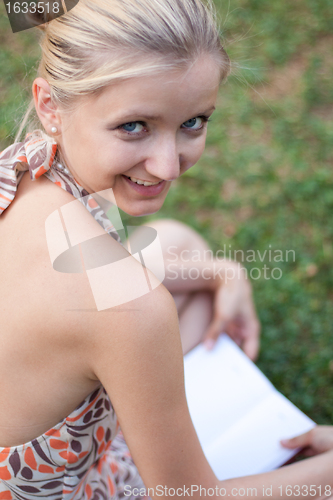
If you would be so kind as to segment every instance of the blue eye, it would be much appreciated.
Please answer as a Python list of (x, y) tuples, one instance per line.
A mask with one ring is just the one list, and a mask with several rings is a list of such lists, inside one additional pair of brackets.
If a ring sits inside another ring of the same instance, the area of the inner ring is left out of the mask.
[[(132, 133), (140, 133), (143, 129), (144, 127), (142, 123), (140, 122), (130, 122), (121, 126), (120, 128), (127, 132)], [(138, 128), (139, 126), (139, 130)]]
[(205, 121), (205, 117), (195, 117), (183, 123), (183, 127), (192, 130), (199, 130), (203, 127), (203, 123), (208, 120), (206, 119)]

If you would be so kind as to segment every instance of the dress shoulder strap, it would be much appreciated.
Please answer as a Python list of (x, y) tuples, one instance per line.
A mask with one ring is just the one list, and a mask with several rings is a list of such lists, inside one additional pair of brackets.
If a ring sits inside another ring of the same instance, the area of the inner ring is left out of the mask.
[(0, 155), (0, 215), (4, 212), (13, 201), (15, 197), (19, 183), (23, 176), (24, 172), (29, 171), (30, 177), (33, 182), (37, 179), (44, 174), (47, 178), (82, 202), (86, 208), (107, 233), (120, 242), (120, 238), (115, 228), (106, 214), (94, 196), (81, 186), (68, 169), (57, 160), (58, 146), (54, 139), (50, 137), (41, 130), (35, 130), (31, 133), (27, 134), (23, 142), (15, 143), (4, 150)]

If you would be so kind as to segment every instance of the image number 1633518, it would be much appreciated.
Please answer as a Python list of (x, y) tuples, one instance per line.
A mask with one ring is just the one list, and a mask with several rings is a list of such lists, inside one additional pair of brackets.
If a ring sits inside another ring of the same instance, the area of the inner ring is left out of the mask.
[(78, 2), (80, 0), (4, 0), (6, 10), (13, 33), (23, 31), (47, 23), (71, 10)]

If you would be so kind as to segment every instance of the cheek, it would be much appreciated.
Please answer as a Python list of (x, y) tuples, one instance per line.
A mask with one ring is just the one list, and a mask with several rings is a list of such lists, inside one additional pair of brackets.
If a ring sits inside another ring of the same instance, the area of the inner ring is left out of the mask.
[(126, 172), (141, 161), (142, 161), (139, 151), (125, 143), (120, 143), (117, 141), (111, 141), (103, 146), (104, 147), (99, 150), (97, 156), (97, 162), (104, 174), (111, 176), (120, 175)]
[(189, 169), (197, 163), (201, 157), (204, 151), (205, 147), (206, 137), (206, 133), (204, 136), (200, 137), (195, 141), (189, 143), (184, 151), (183, 157), (183, 161), (181, 167), (182, 174)]
[(84, 146), (77, 145), (76, 151), (81, 150), (77, 158), (81, 162), (78, 168), (83, 169), (87, 175), (93, 170), (96, 177), (108, 179), (121, 174), (127, 171), (140, 161), (140, 156), (137, 150), (128, 144), (110, 138), (106, 139), (101, 137), (88, 139)]
[(205, 148), (206, 142), (206, 132), (205, 134), (201, 139), (195, 152), (196, 154), (196, 158), (195, 162), (197, 162), (199, 160), (203, 153)]

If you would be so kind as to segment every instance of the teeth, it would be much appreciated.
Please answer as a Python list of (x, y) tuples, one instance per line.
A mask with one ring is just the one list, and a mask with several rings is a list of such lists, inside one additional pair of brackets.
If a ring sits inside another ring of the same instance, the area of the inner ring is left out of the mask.
[(143, 181), (139, 179), (133, 177), (129, 177), (129, 179), (133, 182), (138, 183), (136, 184), (147, 186), (151, 186), (159, 184), (160, 181), (153, 183), (147, 181)]

